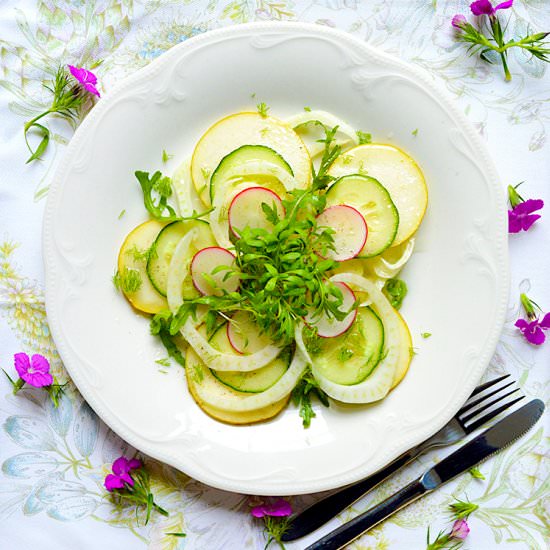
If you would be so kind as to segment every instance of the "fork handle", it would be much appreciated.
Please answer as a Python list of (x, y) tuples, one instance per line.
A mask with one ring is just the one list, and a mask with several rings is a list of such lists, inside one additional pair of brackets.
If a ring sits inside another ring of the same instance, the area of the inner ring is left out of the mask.
[(318, 528), (342, 511), (416, 457), (421, 451), (417, 448), (413, 448), (397, 458), (386, 467), (365, 479), (347, 487), (317, 502), (296, 516), (292, 521), (288, 529), (282, 536), (282, 541), (286, 542), (302, 537)]

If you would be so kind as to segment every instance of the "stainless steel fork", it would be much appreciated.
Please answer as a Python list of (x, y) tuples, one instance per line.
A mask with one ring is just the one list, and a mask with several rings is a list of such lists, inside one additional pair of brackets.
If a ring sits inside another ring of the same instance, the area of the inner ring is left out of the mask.
[(407, 451), (381, 470), (356, 484), (347, 487), (317, 502), (293, 518), (287, 531), (282, 537), (282, 541), (287, 542), (306, 535), (324, 524), (393, 474), (399, 469), (433, 447), (443, 446), (455, 443), (523, 398), (523, 396), (510, 398), (519, 388), (506, 391), (516, 382), (507, 380), (511, 375), (505, 375), (480, 385), (474, 390), (464, 405), (448, 423), (431, 437), (419, 445)]

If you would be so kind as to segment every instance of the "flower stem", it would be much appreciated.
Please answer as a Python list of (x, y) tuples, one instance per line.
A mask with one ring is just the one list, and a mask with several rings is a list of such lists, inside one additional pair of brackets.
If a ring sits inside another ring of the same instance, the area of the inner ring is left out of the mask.
[(511, 74), (508, 67), (507, 62), (506, 56), (506, 51), (501, 51), (500, 54), (501, 59), (505, 76), (505, 80), (508, 82), (511, 81)]

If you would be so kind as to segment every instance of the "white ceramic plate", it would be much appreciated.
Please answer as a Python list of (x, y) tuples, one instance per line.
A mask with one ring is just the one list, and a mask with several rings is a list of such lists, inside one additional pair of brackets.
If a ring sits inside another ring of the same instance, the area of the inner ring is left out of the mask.
[[(197, 479), (220, 488), (247, 493), (278, 495), (306, 493), (339, 487), (369, 475), (412, 446), (427, 438), (453, 416), (477, 383), (492, 356), (503, 322), (508, 293), (505, 199), (484, 143), (445, 93), (424, 72), (376, 50), (346, 34), (319, 26), (288, 23), (265, 23), (231, 27), (201, 35), (177, 46), (121, 83), (102, 98), (77, 131), (60, 166), (49, 195), (44, 224), (47, 311), (52, 334), (71, 377), (94, 410), (118, 434), (140, 450), (178, 468)], [(218, 423), (204, 414), (188, 394), (183, 373), (175, 365), (168, 375), (159, 374), (155, 360), (167, 354), (149, 332), (147, 319), (133, 312), (111, 283), (119, 247), (126, 233), (146, 218), (134, 170), (170, 172), (187, 156), (204, 130), (224, 115), (253, 107), (264, 100), (275, 116), (291, 115), (306, 106), (327, 110), (374, 136), (375, 141), (394, 143), (416, 158), (427, 178), (430, 200), (415, 252), (403, 275), (410, 289), (402, 311), (409, 324), (418, 353), (405, 380), (383, 402), (367, 406), (316, 406), (317, 416), (306, 431), (293, 405), (269, 423), (239, 427)], [(167, 167), (161, 163), (162, 149), (176, 156)], [(434, 336), (423, 341), (420, 332), (431, 332)]]

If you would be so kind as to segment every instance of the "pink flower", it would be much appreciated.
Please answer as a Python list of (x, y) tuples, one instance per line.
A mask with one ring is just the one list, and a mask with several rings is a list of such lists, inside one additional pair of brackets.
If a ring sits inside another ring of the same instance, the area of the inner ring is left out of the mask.
[(550, 329), (550, 313), (547, 313), (541, 321), (538, 319), (528, 320), (520, 318), (516, 321), (515, 325), (521, 332), (528, 342), (535, 345), (540, 345), (544, 343), (546, 337), (543, 331)]
[(513, 0), (508, 0), (499, 4), (493, 8), (492, 3), (488, 0), (476, 0), (470, 4), (470, 8), (473, 14), (477, 16), (484, 15), (492, 16), (499, 10), (511, 8), (513, 4)]
[(108, 474), (105, 479), (104, 484), (106, 489), (111, 492), (115, 489), (124, 489), (126, 484), (132, 487), (134, 485), (134, 481), (130, 475), (130, 471), (141, 468), (142, 464), (140, 460), (136, 459), (132, 459), (128, 460), (125, 456), (121, 456), (113, 462), (112, 468), (113, 474)]
[(84, 68), (78, 68), (69, 64), (68, 67), (72, 75), (82, 86), (86, 90), (90, 93), (100, 97), (100, 94), (96, 87), (97, 82), (97, 78), (94, 73)]
[(19, 376), (22, 380), (30, 385), (38, 388), (41, 387), (53, 385), (53, 377), (50, 373), (50, 365), (48, 361), (44, 356), (37, 354), (33, 355), (30, 360), (29, 357), (26, 353), (20, 353), (14, 354), (14, 366)]
[(513, 209), (508, 211), (509, 229), (509, 233), (519, 233), (521, 230), (526, 231), (542, 216), (532, 213), (543, 208), (544, 204), (543, 200), (539, 199), (529, 199), (514, 206)]
[(461, 29), (467, 22), (466, 18), (464, 15), (458, 14), (453, 17), (452, 22), (452, 26), (456, 28)]
[(470, 531), (469, 527), (465, 519), (457, 519), (453, 525), (450, 535), (449, 537), (463, 540), (467, 537)]
[(253, 517), (260, 518), (267, 516), (285, 517), (292, 515), (292, 509), (290, 503), (283, 499), (279, 499), (271, 504), (267, 504), (259, 506), (252, 508), (251, 513)]

